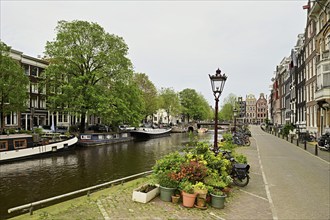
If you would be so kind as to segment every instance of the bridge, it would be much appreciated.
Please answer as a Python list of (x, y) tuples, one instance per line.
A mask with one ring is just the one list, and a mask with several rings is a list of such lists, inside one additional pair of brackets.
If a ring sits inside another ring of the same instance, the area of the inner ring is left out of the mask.
[[(213, 125), (214, 127), (215, 123), (216, 122), (200, 122), (196, 123), (197, 125), (197, 127), (199, 127), (203, 125)], [(232, 124), (228, 123), (218, 122), (218, 126), (228, 126), (228, 127)]]

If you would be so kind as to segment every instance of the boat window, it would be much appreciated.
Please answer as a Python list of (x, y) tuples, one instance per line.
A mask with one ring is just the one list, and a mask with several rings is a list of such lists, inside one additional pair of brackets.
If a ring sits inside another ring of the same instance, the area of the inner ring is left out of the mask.
[(27, 141), (24, 139), (20, 139), (22, 140), (14, 140), (14, 147), (15, 149), (26, 148), (27, 146)]
[(83, 139), (91, 139), (91, 135), (81, 135), (80, 138)]
[(0, 151), (8, 150), (8, 142), (6, 141), (0, 141)]
[(104, 136), (103, 135), (99, 135), (98, 138), (99, 140), (103, 140), (104, 138)]

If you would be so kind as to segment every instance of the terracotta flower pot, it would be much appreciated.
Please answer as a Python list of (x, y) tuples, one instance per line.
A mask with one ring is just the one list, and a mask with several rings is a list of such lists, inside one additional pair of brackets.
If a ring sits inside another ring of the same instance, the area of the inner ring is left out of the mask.
[(182, 190), (182, 194), (183, 206), (188, 207), (192, 207), (194, 206), (197, 195), (196, 193), (192, 194), (187, 193), (183, 191)]
[(177, 204), (178, 203), (180, 199), (180, 195), (172, 195), (172, 203)]

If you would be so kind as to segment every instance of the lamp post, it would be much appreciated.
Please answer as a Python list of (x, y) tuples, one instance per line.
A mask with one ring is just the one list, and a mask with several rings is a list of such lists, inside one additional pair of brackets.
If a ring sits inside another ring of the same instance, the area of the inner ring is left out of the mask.
[(214, 146), (213, 151), (217, 151), (218, 149), (218, 106), (219, 98), (223, 90), (227, 77), (225, 74), (221, 74), (221, 70), (218, 68), (215, 75), (210, 75), (209, 73), (209, 77), (211, 82), (212, 89), (215, 99), (215, 116), (214, 135)]
[(234, 132), (236, 132), (236, 119), (238, 110), (237, 110), (235, 107), (233, 111), (234, 117)]

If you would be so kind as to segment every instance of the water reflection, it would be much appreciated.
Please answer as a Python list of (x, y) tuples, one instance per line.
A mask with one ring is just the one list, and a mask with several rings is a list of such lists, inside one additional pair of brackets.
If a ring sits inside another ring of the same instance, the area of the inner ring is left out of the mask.
[[(0, 165), (0, 219), (11, 217), (7, 213), (8, 209), (21, 205), (84, 188), (138, 173), (150, 170), (157, 159), (170, 152), (177, 150), (181, 150), (190, 140), (188, 134), (172, 134), (171, 136), (162, 138), (139, 142), (131, 142), (121, 143), (104, 146), (77, 148), (47, 157)], [(200, 140), (210, 140), (211, 134), (195, 135)]]

